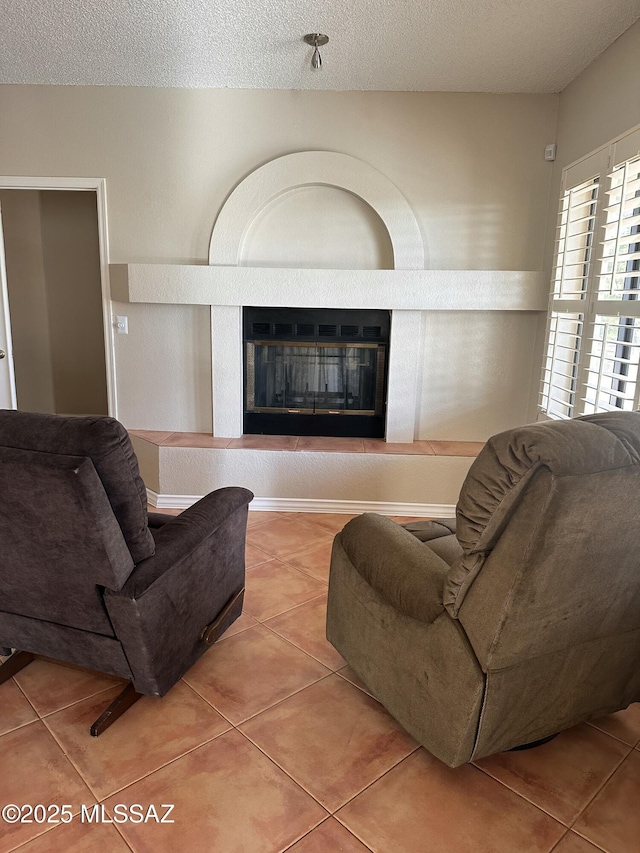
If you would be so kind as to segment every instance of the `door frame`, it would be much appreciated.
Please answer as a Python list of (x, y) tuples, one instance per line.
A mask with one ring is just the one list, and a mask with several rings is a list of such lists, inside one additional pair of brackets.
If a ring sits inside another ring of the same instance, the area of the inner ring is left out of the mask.
[[(101, 288), (102, 308), (105, 354), (108, 412), (113, 418), (118, 418), (114, 330), (109, 273), (109, 250), (107, 216), (106, 178), (0, 176), (0, 189), (56, 190), (69, 191), (96, 191)], [(8, 331), (10, 337), (10, 319), (7, 305), (5, 305)], [(8, 290), (6, 281), (2, 281), (2, 292), (6, 295)], [(15, 379), (12, 386), (15, 395)], [(0, 249), (4, 253), (4, 244)]]

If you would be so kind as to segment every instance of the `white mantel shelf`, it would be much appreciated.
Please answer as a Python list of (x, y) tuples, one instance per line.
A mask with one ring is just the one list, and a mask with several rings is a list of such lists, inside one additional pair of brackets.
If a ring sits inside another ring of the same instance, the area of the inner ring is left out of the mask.
[(210, 307), (213, 398), (213, 435), (236, 437), (243, 433), (243, 373), (242, 306), (285, 306), (309, 308), (366, 308), (392, 311), (388, 364), (387, 411), (385, 437), (389, 442), (413, 442), (418, 408), (418, 365), (423, 311), (461, 311), (544, 312), (547, 308), (547, 298), (541, 273), (528, 271), (490, 271), (402, 269), (386, 270), (361, 270), (254, 267), (216, 265), (114, 264), (110, 266), (112, 298), (126, 303), (201, 305)]
[(284, 306), (437, 311), (547, 311), (547, 295), (542, 273), (534, 271), (469, 270), (352, 270), (162, 264), (110, 264), (112, 298), (120, 301), (140, 303), (193, 304), (220, 306)]

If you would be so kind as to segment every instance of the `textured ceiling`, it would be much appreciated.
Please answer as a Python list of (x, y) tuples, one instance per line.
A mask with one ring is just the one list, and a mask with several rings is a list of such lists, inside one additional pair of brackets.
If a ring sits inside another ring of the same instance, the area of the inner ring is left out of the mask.
[[(558, 92), (640, 16), (640, 0), (352, 0), (95, 0), (0, 0), (0, 83), (295, 89), (511, 92)], [(322, 50), (323, 69), (315, 73), (310, 68), (311, 49), (301, 39), (307, 32), (327, 32), (331, 42)]]

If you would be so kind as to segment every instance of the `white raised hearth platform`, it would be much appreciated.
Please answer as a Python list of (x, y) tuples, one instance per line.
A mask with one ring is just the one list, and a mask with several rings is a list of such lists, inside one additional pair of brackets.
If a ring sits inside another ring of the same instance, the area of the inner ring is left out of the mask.
[(252, 510), (352, 513), (373, 511), (385, 514), (430, 517), (448, 517), (453, 515), (460, 487), (473, 460), (483, 445), (477, 442), (418, 441), (406, 444), (390, 444), (381, 440), (282, 436), (246, 436), (236, 439), (214, 437), (206, 434), (132, 430), (130, 434), (138, 457), (143, 478), (148, 488), (149, 502), (155, 507), (185, 509), (209, 491), (225, 486), (242, 485), (252, 490), (256, 496), (251, 506)]

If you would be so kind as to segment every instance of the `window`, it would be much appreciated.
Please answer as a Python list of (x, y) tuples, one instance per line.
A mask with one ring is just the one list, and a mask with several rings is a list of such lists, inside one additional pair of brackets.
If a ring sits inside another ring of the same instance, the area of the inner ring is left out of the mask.
[(545, 357), (541, 382), (540, 409), (548, 417), (558, 419), (604, 411), (635, 410), (640, 408), (640, 234), (640, 133), (638, 129), (565, 171), (559, 210)]

